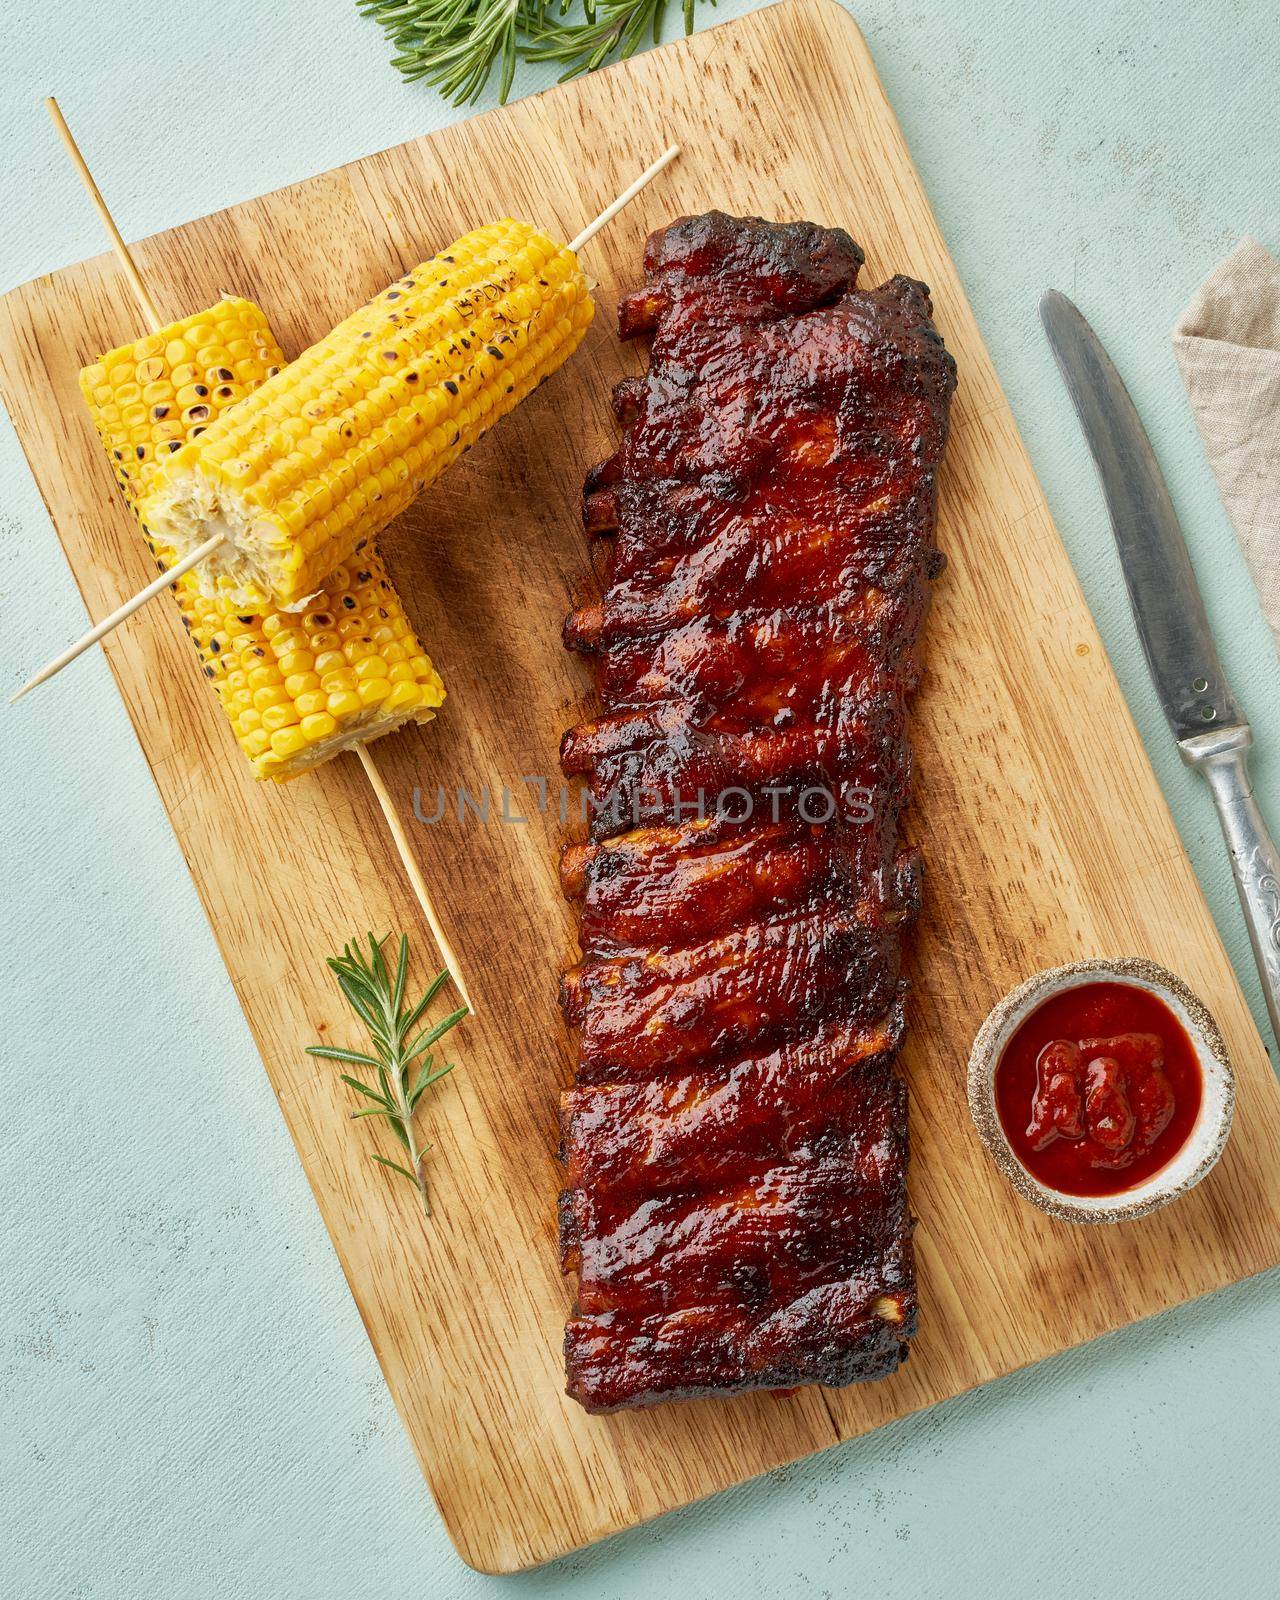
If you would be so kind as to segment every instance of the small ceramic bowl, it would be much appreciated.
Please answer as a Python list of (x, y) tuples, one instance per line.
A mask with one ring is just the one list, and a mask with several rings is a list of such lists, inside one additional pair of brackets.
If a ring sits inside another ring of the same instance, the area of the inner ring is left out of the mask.
[[(1212, 1169), (1225, 1146), (1232, 1120), (1235, 1096), (1234, 1074), (1220, 1031), (1204, 1004), (1177, 975), (1149, 959), (1130, 957), (1113, 960), (1084, 960), (1039, 972), (1010, 992), (990, 1013), (974, 1040), (968, 1068), (968, 1099), (977, 1131), (1000, 1168), (1021, 1196), (1056, 1218), (1077, 1223), (1114, 1223), (1142, 1217), (1186, 1193)], [(1143, 988), (1161, 998), (1182, 1024), (1194, 1046), (1204, 1082), (1200, 1112), (1188, 1139), (1167, 1165), (1136, 1186), (1114, 1195), (1076, 1196), (1052, 1189), (1033, 1176), (1015, 1155), (1001, 1125), (995, 1104), (994, 1085), (996, 1068), (1013, 1033), (1031, 1012), (1055, 994), (1092, 982), (1117, 982)]]

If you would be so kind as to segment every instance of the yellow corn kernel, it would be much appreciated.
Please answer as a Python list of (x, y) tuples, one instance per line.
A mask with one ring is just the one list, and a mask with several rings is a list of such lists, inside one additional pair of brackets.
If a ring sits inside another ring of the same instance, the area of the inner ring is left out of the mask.
[[(340, 569), (304, 612), (238, 610), (223, 596), (207, 597), (189, 574), (174, 585), (182, 616), (239, 743), (258, 777), (284, 781), (354, 745), (375, 738), (410, 720), (429, 721), (445, 696), (442, 684), (411, 627), (378, 555), (370, 548), (356, 564)], [(139, 414), (120, 400), (141, 382), (174, 392), (181, 381), (200, 381), (190, 366), (195, 327), (201, 329), (201, 346), (227, 352), (226, 379), (218, 369), (207, 400), (214, 416), (233, 401), (219, 389), (253, 390), (284, 363), (260, 309), (248, 302), (226, 298), (215, 307), (106, 356), (81, 374), (81, 389), (129, 505), (136, 509), (175, 439), (180, 446), (203, 424), (175, 419), (162, 398)], [(354, 691), (357, 679), (341, 646), (358, 643), (362, 661), (383, 656), (382, 678), (399, 672), (405, 659), (418, 663), (413, 675), (381, 700), (367, 701)], [(338, 707), (322, 680), (326, 673), (351, 680)], [(172, 550), (149, 540), (162, 568), (176, 559)]]
[(290, 727), (273, 732), (270, 739), (271, 754), (280, 759), (285, 759), (295, 756), (306, 749), (307, 741), (305, 735), (299, 727)]
[(307, 741), (312, 743), (327, 738), (337, 729), (338, 724), (335, 718), (326, 712), (318, 710), (302, 719), (301, 730)]
[(327, 704), (328, 712), (336, 717), (345, 717), (360, 713), (364, 708), (364, 704), (358, 695), (349, 690), (339, 690), (329, 694)]
[[(222, 411), (223, 391), (251, 387), (238, 378), (209, 387), (200, 352), (191, 349), (194, 330), (166, 344), (165, 351), (182, 349), (182, 361), (168, 374), (186, 422), (205, 404), (219, 413), (167, 460), (146, 498), (142, 519), (159, 541), (182, 555), (221, 532), (225, 543), (197, 569), (202, 591), (253, 608), (269, 593), (280, 606), (299, 606), (340, 565), (358, 557), (378, 533), (492, 424), (561, 364), (579, 343), (594, 312), (587, 284), (574, 255), (525, 224), (508, 220), (476, 230), (390, 287), (234, 408)], [(230, 352), (238, 343), (226, 329), (200, 329), (211, 347)], [(128, 379), (134, 381), (137, 361), (128, 363)]]

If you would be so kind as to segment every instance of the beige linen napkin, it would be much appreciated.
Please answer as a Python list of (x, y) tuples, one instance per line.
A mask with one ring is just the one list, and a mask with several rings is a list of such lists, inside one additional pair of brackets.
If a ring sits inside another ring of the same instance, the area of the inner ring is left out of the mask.
[(1172, 341), (1195, 419), (1226, 510), (1236, 532), (1259, 595), (1262, 611), (1271, 627), (1280, 652), (1280, 264), (1264, 247), (1246, 236), (1206, 280), (1174, 327)]

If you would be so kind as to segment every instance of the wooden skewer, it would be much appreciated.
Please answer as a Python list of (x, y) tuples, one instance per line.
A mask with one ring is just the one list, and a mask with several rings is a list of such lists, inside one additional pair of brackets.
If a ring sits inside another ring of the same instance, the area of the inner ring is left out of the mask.
[[(224, 541), (222, 536), (215, 536), (184, 557), (182, 563), (129, 599), (29, 679), (10, 698), (11, 704), (55, 675), (135, 613), (182, 572), (186, 572), (216, 551)], [(164, 325), (128, 249), (109, 212), (53, 96), (45, 103), (108, 233), (115, 254), (154, 332)], [(567, 248), (576, 253), (642, 191), (680, 152), (680, 146), (674, 143), (580, 232)]]
[[(8, 698), (11, 705), (51, 678), (120, 625), (158, 594), (217, 550), (224, 541), (221, 535), (213, 536), (153, 580), (36, 673)], [(63, 115), (55, 97), (49, 95), (44, 102), (57, 131), (108, 236), (111, 247), (151, 332), (159, 332), (166, 324), (107, 205)]]
[(113, 252), (126, 275), (135, 298), (142, 309), (153, 332), (164, 326), (164, 322), (123, 239), (54, 97), (49, 95), (45, 101), (46, 108), (109, 238)]
[(79, 655), (112, 631), (137, 610), (214, 552), (224, 541), (219, 533), (189, 553), (172, 567), (165, 570), (141, 591), (95, 626), (79, 641), (51, 661), (10, 696), (9, 703), (13, 704), (33, 689), (55, 675)]
[(608, 206), (571, 241), (567, 248), (575, 254), (628, 204), (662, 171), (681, 153), (679, 144), (672, 144), (625, 190), (612, 201)]
[(410, 843), (391, 795), (375, 763), (367, 744), (361, 743), (354, 747), (378, 801), (405, 871), (433, 935), (439, 953), (449, 970), (455, 987), (468, 1010), (474, 1015), (475, 1009), (462, 978), (455, 952), (433, 908), (427, 887), (412, 851)]
[[(459, 962), (432, 903), (430, 895), (391, 795), (365, 742), (354, 747), (381, 808), (407, 878), (460, 998), (473, 1016), (476, 1011), (462, 977)], [(165, 325), (125, 244), (70, 133), (55, 100), (51, 96), (46, 102), (99, 213), (139, 305), (153, 333)], [(194, 551), (152, 583), (122, 611), (125, 616), (152, 595), (171, 585), (180, 575), (198, 563), (221, 539), (216, 539)], [(113, 625), (113, 617), (100, 623), (85, 643), (92, 643)], [(16, 698), (57, 669), (57, 662), (21, 690)], [(116, 612), (114, 620), (124, 620), (120, 612)]]

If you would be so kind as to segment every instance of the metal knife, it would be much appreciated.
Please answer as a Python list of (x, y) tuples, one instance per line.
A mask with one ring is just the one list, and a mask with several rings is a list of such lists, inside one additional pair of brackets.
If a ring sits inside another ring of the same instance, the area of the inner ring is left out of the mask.
[(1253, 739), (1250, 726), (1226, 682), (1182, 531), (1148, 437), (1127, 390), (1090, 325), (1071, 301), (1054, 290), (1040, 299), (1041, 318), (1056, 361), (1081, 424), (1102, 485), (1137, 628), (1148, 666), (1183, 761), (1203, 774), (1210, 787), (1228, 848), (1273, 1030), (1280, 1043), (1280, 856), (1253, 796), (1246, 758)]

